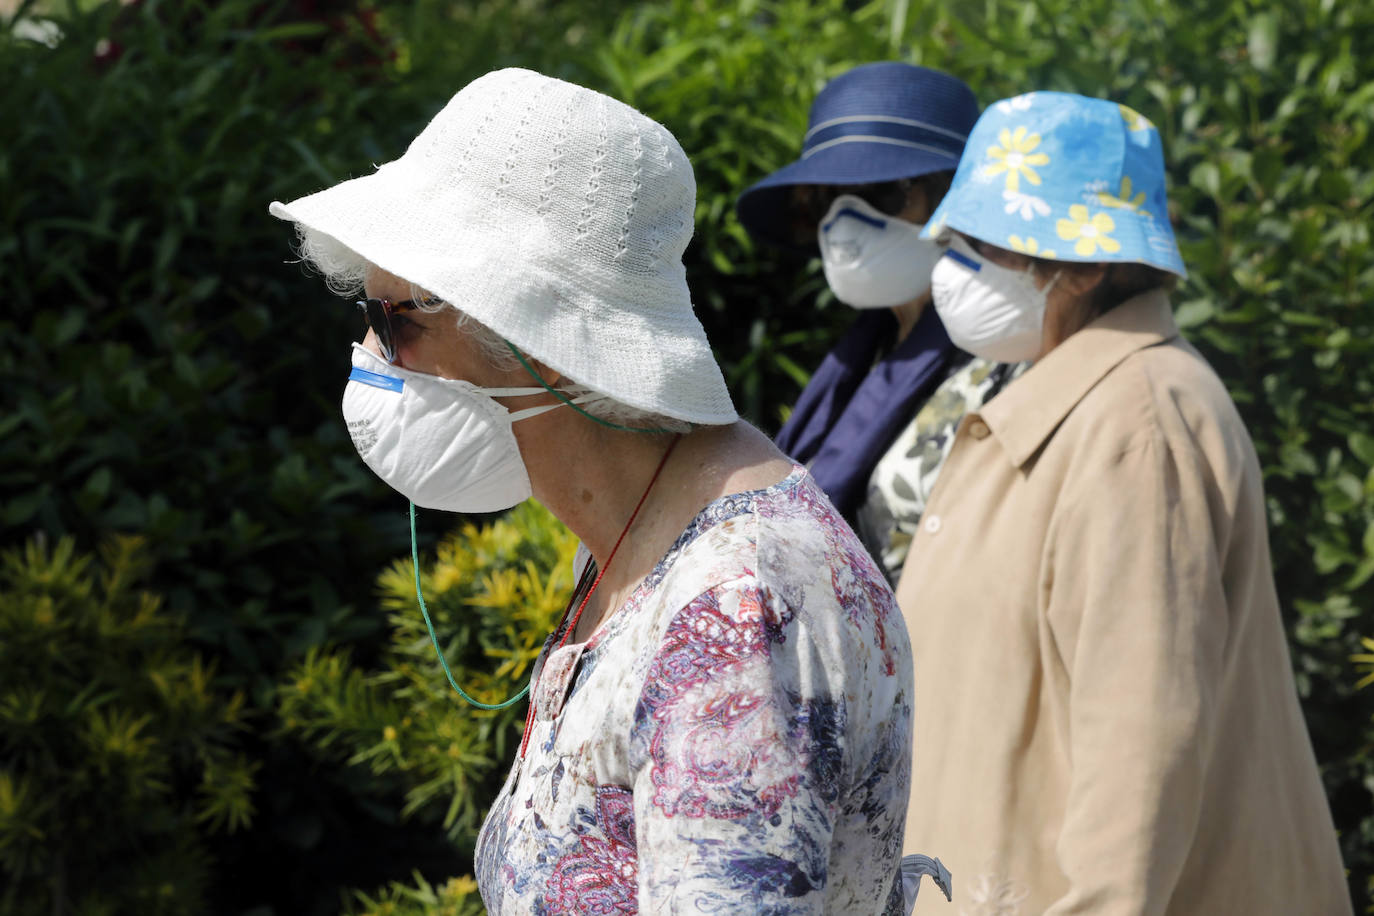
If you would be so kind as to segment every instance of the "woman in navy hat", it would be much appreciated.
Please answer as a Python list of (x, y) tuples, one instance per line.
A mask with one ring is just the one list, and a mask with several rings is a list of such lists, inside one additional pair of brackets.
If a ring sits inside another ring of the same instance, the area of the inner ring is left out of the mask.
[(943, 247), (919, 236), (947, 189), (979, 109), (970, 87), (948, 74), (904, 63), (886, 62), (858, 66), (828, 83), (813, 104), (800, 158), (747, 189), (738, 200), (739, 219), (754, 237), (777, 244), (818, 246), (828, 283), (839, 300), (860, 311), (853, 326), (821, 363), (776, 439), (779, 448), (806, 465), (895, 584), (957, 423), (966, 411), (977, 408), (1007, 383), (1018, 368), (972, 357), (953, 346), (930, 302), (931, 271)]

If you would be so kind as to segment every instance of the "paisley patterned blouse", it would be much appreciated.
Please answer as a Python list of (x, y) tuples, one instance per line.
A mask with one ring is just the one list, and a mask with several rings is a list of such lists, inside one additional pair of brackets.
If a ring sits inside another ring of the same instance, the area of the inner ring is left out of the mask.
[(602, 623), (587, 643), (552, 650), (562, 633), (552, 636), (534, 672), (534, 717), (524, 758), (518, 758), (478, 837), (476, 877), (491, 914), (731, 913), (903, 913), (899, 862), (909, 780), (912, 671), (907, 633), (883, 575), (807, 473), (800, 466), (776, 486), (721, 498), (702, 511), (626, 603)]
[(958, 425), (965, 414), (981, 407), (1027, 368), (1029, 363), (1003, 364), (975, 357), (954, 365), (940, 386), (933, 392), (873, 468), (865, 500), (856, 511), (855, 528), (862, 541), (878, 561), (890, 583), (897, 585), (913, 537), (940, 470), (951, 448)]

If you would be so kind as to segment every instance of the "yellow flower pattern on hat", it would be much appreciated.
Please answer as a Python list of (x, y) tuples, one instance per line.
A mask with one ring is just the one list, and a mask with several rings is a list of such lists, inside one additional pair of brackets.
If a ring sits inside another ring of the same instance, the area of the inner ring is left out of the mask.
[(1068, 219), (1058, 219), (1056, 230), (1060, 238), (1066, 240), (1075, 240), (1074, 252), (1081, 257), (1090, 257), (1100, 248), (1107, 253), (1114, 253), (1120, 250), (1120, 243), (1108, 235), (1115, 229), (1115, 223), (1111, 216), (1103, 212), (1090, 215), (1086, 206), (1080, 204), (1070, 207)]
[[(1041, 91), (990, 104), (970, 133), (964, 156), (948, 190), (929, 220), (964, 234), (1027, 255), (1063, 261), (1142, 263), (1184, 278), (1186, 273), (1170, 221), (1161, 135), (1148, 118), (1126, 104), (1062, 92)], [(936, 237), (928, 225), (924, 237)]]
[(1133, 186), (1129, 176), (1123, 176), (1119, 193), (1114, 195), (1106, 191), (1099, 191), (1096, 196), (1099, 203), (1107, 207), (1133, 210), (1147, 216), (1151, 215), (1143, 206), (1146, 196), (1144, 192), (1137, 193), (1132, 197)]
[(1055, 251), (1049, 249), (1041, 250), (1038, 241), (1033, 237), (1028, 236), (1024, 239), (1014, 234), (1009, 236), (1008, 240), (1011, 250), (1030, 256), (1050, 259), (1057, 258)]
[(1041, 182), (1040, 176), (1031, 166), (1042, 166), (1050, 163), (1050, 157), (1042, 152), (1032, 152), (1040, 144), (1041, 138), (1039, 134), (1028, 134), (1027, 128), (1020, 126), (1013, 131), (1003, 128), (998, 138), (1001, 145), (991, 145), (987, 151), (988, 157), (996, 161), (985, 166), (985, 174), (990, 178), (1006, 171), (1006, 189), (1013, 191), (1019, 190), (1019, 181), (1022, 176), (1031, 184), (1038, 186)]
[(1148, 130), (1154, 129), (1154, 126), (1150, 120), (1128, 106), (1121, 104), (1117, 104), (1122, 117), (1131, 131)]

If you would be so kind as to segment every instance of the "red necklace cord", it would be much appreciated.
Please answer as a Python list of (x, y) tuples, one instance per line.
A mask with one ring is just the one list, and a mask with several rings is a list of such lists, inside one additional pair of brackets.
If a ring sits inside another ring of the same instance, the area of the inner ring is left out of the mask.
[[(574, 631), (587, 604), (612, 562), (620, 546), (631, 527), (673, 451), (682, 434), (678, 434), (673, 438), (658, 465), (655, 471), (608, 556), (605, 565), (598, 573), (584, 596), (571, 620), (567, 622), (567, 608), (564, 617), (566, 626), (556, 648), (562, 648)], [(535, 697), (532, 689), (525, 727), (520, 748), (520, 759), (524, 758), (535, 715)], [(568, 609), (571, 609), (572, 601), (576, 596), (576, 590), (573, 597), (569, 602)]]

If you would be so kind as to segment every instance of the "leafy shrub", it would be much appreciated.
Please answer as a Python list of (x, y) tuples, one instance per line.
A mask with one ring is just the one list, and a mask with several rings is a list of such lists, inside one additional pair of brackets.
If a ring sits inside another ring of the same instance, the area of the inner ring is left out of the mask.
[[(377, 744), (378, 717), (322, 751), (309, 716), (284, 729), (272, 719), (285, 673), (332, 658), (393, 705), (401, 701), (371, 681), (400, 660), (369, 596), (375, 571), (406, 551), (405, 521), (396, 500), (356, 459), (336, 415), (353, 319), (300, 269), (282, 265), (289, 231), (263, 214), (266, 200), (291, 198), (391, 159), (458, 87), (493, 66), (525, 65), (619, 95), (672, 128), (695, 163), (700, 195), (688, 270), (698, 307), (741, 410), (771, 432), (850, 313), (832, 304), (814, 261), (752, 244), (732, 214), (739, 190), (796, 155), (811, 98), (829, 78), (857, 63), (894, 57), (949, 70), (967, 79), (984, 102), (1037, 87), (1112, 97), (1148, 114), (1165, 136), (1174, 218), (1191, 272), (1178, 297), (1179, 321), (1219, 369), (1245, 414), (1266, 471), (1274, 557), (1303, 698), (1361, 906), (1374, 872), (1374, 700), (1353, 690), (1359, 636), (1374, 636), (1374, 467), (1369, 228), (1374, 185), (1370, 132), (1374, 6), (1313, 0), (1263, 6), (1238, 0), (1129, 4), (1098, 0), (927, 0), (668, 0), (622, 5), (576, 0), (381, 0), (358, 15), (344, 2), (143, 2), (61, 12), (62, 40), (51, 48), (0, 33), (0, 77), (18, 90), (0, 95), (0, 256), (8, 300), (0, 315), (0, 379), (8, 396), (0, 427), (0, 546), (18, 547), (36, 530), (94, 545), (111, 532), (140, 531), (157, 566), (150, 582), (254, 715), (240, 746), (258, 765), (257, 817), (248, 829), (208, 840), (215, 911), (327, 913), (340, 885), (374, 887), (420, 866), (427, 880), (453, 871), (455, 832), (486, 805), (503, 764), (474, 766), (446, 830), (451, 800), (439, 790), (398, 823), (419, 769), (371, 772), (383, 755), (345, 762)], [(503, 761), (515, 719), (461, 712), (461, 719), (488, 724), (472, 754)], [(434, 887), (395, 885), (372, 902), (413, 906)]]
[[(414, 567), (407, 561), (395, 563), (378, 578), (380, 603), (386, 610), (391, 635), (374, 668), (358, 666), (345, 651), (312, 650), (279, 691), (283, 727), (308, 741), (326, 759), (366, 768), (379, 804), (393, 793), (404, 797), (403, 816), (440, 823), (455, 847), (454, 860), (470, 861), (476, 831), (505, 775), (518, 740), (523, 703), (494, 712), (464, 704), (448, 684), (416, 603)], [(467, 522), (439, 543), (433, 560), (422, 562), (420, 577), (431, 620), (456, 682), (478, 701), (495, 704), (517, 694), (528, 680), (530, 666), (573, 591), (572, 568), (577, 540), (541, 506), (530, 500), (486, 527)]]
[(214, 666), (186, 647), (185, 620), (164, 608), (159, 598), (135, 587), (147, 571), (147, 553), (136, 538), (111, 540), (98, 569), (65, 538), (50, 550), (40, 539), (0, 556), (0, 872), (0, 911), (9, 914), (113, 913), (200, 914), (210, 865), (204, 840), (207, 833), (245, 828), (253, 814), (254, 765), (230, 747), (233, 732), (243, 727), (243, 694), (214, 690)]
[(384, 891), (374, 896), (362, 893), (356, 894), (353, 903), (345, 910), (346, 916), (481, 916), (485, 911), (477, 892), (476, 882), (470, 877), (452, 878), (440, 884), (431, 884), (418, 872), (412, 876), (412, 885), (394, 882)]
[[(354, 570), (382, 564), (406, 544), (403, 518), (380, 511), (386, 492), (355, 460), (333, 405), (347, 366), (346, 339), (354, 325), (343, 309), (317, 309), (320, 287), (298, 269), (283, 266), (289, 234), (264, 214), (266, 202), (335, 179), (347, 161), (379, 155), (367, 113), (376, 93), (372, 68), (339, 69), (341, 56), (355, 53), (354, 38), (322, 44), (326, 25), (283, 21), (277, 8), (246, 0), (219, 3), (107, 4), (63, 15), (55, 47), (0, 36), (0, 79), (17, 90), (0, 97), (0, 268), (7, 280), (7, 306), (0, 318), (0, 370), (8, 405), (0, 425), (0, 531), (9, 546), (36, 530), (93, 545), (110, 532), (139, 532), (156, 564), (152, 585), (256, 712), (270, 710), (272, 687), (289, 660), (323, 638), (352, 644), (376, 634), (378, 619), (355, 608), (370, 579)], [(305, 861), (328, 842), (315, 811), (342, 806), (300, 790), (301, 754), (271, 744), (259, 715), (239, 745), (260, 764), (258, 808), (269, 815), (235, 836), (217, 838), (206, 853), (232, 862), (226, 872), (258, 875), (252, 884), (212, 875), (215, 905), (262, 901), (310, 871)]]
[[(258, 762), (258, 817), (249, 829), (212, 839), (212, 901), (221, 913), (261, 906), (295, 914), (328, 913), (338, 885), (404, 875), (443, 841), (392, 826), (390, 809), (359, 809), (349, 772), (315, 770), (301, 747), (273, 731), (274, 689), (286, 670), (316, 644), (354, 646), (363, 659), (377, 652), (382, 618), (369, 603), (374, 573), (408, 544), (403, 505), (356, 459), (336, 407), (348, 366), (347, 342), (360, 325), (349, 306), (331, 300), (319, 280), (288, 264), (291, 229), (266, 215), (267, 202), (305, 194), (396, 155), (449, 92), (397, 78), (405, 60), (373, 37), (389, 15), (408, 15), (405, 5), (375, 16), (337, 0), (177, 2), (66, 4), (51, 13), (62, 36), (50, 48), (0, 28), (0, 106), (0, 268), (6, 280), (6, 304), (0, 311), (0, 378), (6, 402), (0, 421), (0, 546), (18, 546), (36, 531), (95, 545), (111, 532), (139, 532), (156, 563), (152, 582), (230, 687), (243, 690), (254, 728), (237, 737), (243, 752)], [(470, 35), (513, 28), (532, 36), (569, 18), (536, 4), (471, 26)], [(494, 40), (448, 55), (445, 65), (477, 75)]]

